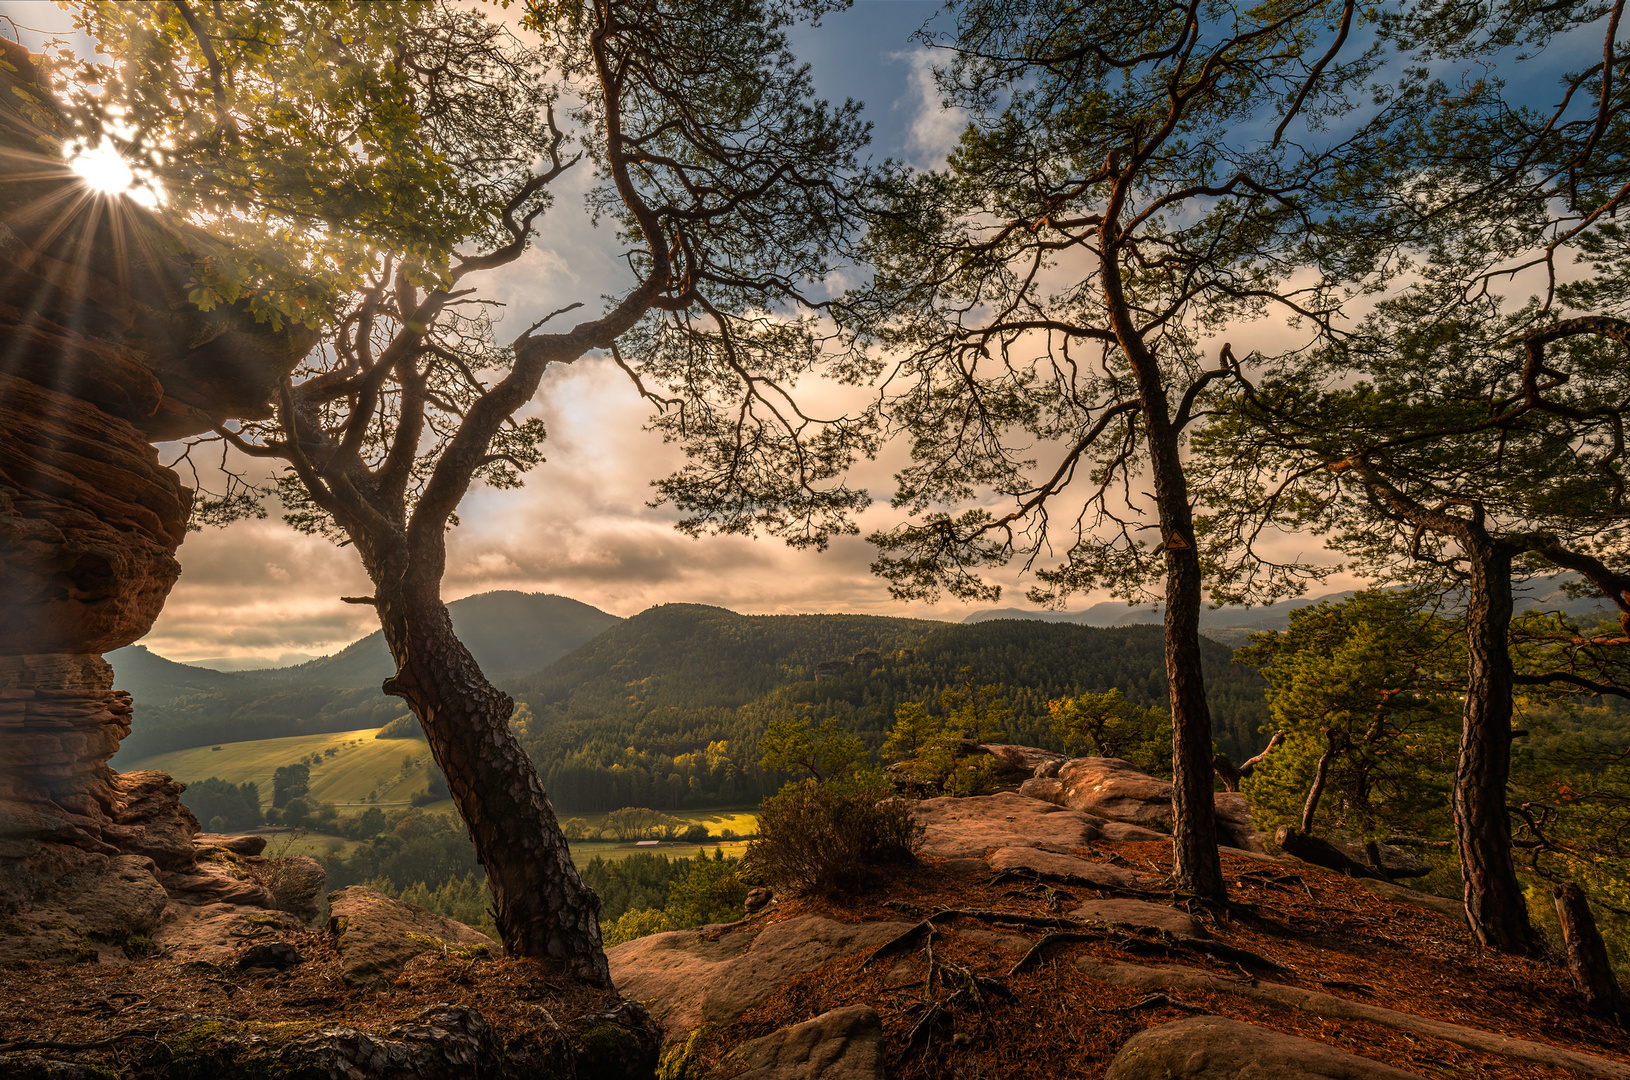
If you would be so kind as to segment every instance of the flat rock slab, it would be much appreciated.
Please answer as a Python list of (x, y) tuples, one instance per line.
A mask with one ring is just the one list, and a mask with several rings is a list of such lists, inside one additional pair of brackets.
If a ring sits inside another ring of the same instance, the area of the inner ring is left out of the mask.
[(1146, 891), (1150, 884), (1132, 872), (1123, 868), (1092, 862), (1072, 856), (1030, 847), (1003, 847), (989, 855), (988, 864), (993, 871), (1028, 871), (1048, 879), (1112, 889)]
[(340, 954), (342, 970), (347, 981), (364, 986), (380, 986), (394, 981), (411, 958), (430, 951), (462, 951), (497, 956), (502, 953), (497, 944), (485, 935), (465, 925), (362, 886), (351, 886), (329, 894), (330, 915), (328, 929)]
[(1072, 850), (1100, 838), (1102, 819), (1008, 791), (993, 795), (967, 798), (943, 797), (923, 800), (917, 804), (914, 814), (925, 830), (922, 853), (945, 858), (983, 857), (989, 848), (1038, 845)]
[(1422, 1080), (1419, 1076), (1321, 1043), (1217, 1016), (1195, 1016), (1145, 1030), (1124, 1044), (1105, 1074), (1105, 1080)]
[(738, 1061), (748, 1066), (745, 1071), (733, 1074), (734, 1080), (882, 1080), (884, 1075), (883, 1035), (879, 1015), (869, 1007), (858, 1005), (832, 1010), (799, 1024), (789, 1026), (739, 1046), (731, 1055), (731, 1065)]
[(1108, 898), (1092, 900), (1072, 911), (1069, 915), (1074, 918), (1160, 932), (1181, 939), (1197, 939), (1209, 936), (1203, 926), (1189, 914), (1168, 906), (1129, 899)]
[[(1519, 1061), (1535, 1062), (1613, 1080), (1630, 1080), (1630, 1063), (1477, 1028), (1388, 1009), (1299, 987), (1260, 981), (1245, 981), (1206, 970), (1179, 965), (1154, 967), (1103, 960), (1081, 955), (1075, 959), (1075, 967), (1090, 978), (1114, 985), (1133, 987), (1147, 991), (1202, 991), (1234, 996), (1327, 1019), (1357, 1020), (1448, 1042), (1479, 1052)], [(1257, 1075), (1263, 1079), (1280, 1074), (1265, 1073)], [(1224, 1072), (1216, 1075), (1232, 1077), (1237, 1074)], [(1144, 1074), (1125, 1074), (1126, 1079)]]
[(817, 969), (833, 959), (876, 948), (911, 928), (912, 924), (894, 921), (849, 924), (818, 916), (802, 916), (752, 928), (726, 930), (714, 939), (696, 930), (676, 931), (640, 938), (606, 950), (613, 983), (624, 996), (646, 1004), (668, 1040), (676, 1039), (705, 1022), (730, 1023), (796, 976)]

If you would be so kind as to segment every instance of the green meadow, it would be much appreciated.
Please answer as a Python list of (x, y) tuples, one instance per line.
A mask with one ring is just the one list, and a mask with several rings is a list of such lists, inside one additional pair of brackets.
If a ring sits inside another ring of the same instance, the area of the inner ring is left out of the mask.
[(287, 737), (189, 748), (160, 754), (129, 764), (129, 770), (152, 769), (162, 771), (186, 783), (214, 777), (236, 784), (254, 780), (259, 786), (263, 804), (271, 804), (273, 776), (276, 769), (319, 754), (320, 762), (312, 766), (309, 798), (342, 806), (363, 803), (371, 793), (379, 804), (407, 803), (413, 794), (426, 790), (429, 747), (423, 739), (376, 739), (377, 727), (336, 733)]
[[(273, 774), (277, 768), (318, 755), (320, 762), (312, 766), (309, 798), (343, 807), (360, 807), (371, 793), (379, 806), (404, 805), (427, 786), (428, 743), (421, 739), (376, 739), (377, 727), (322, 735), (297, 736), (196, 747), (156, 755), (131, 764), (128, 768), (160, 770), (186, 783), (214, 777), (236, 784), (254, 780), (259, 786), (264, 806), (271, 803)], [(269, 850), (288, 855), (349, 854), (358, 842), (335, 836), (298, 830), (273, 833)], [(757, 831), (756, 807), (737, 807), (675, 811), (669, 816), (706, 826), (715, 837), (727, 829), (742, 837)], [(644, 849), (628, 842), (579, 840), (571, 844), (575, 861), (585, 862), (597, 855), (614, 861), (639, 851), (659, 851), (671, 857), (694, 856), (696, 845), (668, 842)], [(574, 814), (559, 812), (561, 819), (582, 818), (592, 831), (603, 824), (605, 813)], [(440, 800), (423, 807), (426, 812), (456, 814), (452, 800)], [(740, 855), (745, 841), (719, 842), (727, 854)]]

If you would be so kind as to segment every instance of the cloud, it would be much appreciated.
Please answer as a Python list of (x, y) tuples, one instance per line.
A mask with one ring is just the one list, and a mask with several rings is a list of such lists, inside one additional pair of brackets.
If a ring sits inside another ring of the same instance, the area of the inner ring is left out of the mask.
[(908, 94), (895, 103), (894, 108), (911, 110), (910, 122), (906, 130), (911, 163), (918, 168), (929, 169), (942, 167), (967, 126), (967, 114), (960, 109), (944, 107), (944, 95), (936, 83), (933, 70), (937, 62), (943, 63), (946, 54), (925, 48), (919, 48), (894, 54), (890, 58), (908, 65)]
[(339, 596), (365, 594), (372, 590), (353, 550), (337, 548), (323, 539), (298, 534), (274, 518), (190, 534), (177, 554), (184, 570), (153, 629), (142, 642), (152, 650), (173, 659), (260, 657), (271, 663), (284, 651), (332, 652), (377, 627), (372, 609), (341, 603)]

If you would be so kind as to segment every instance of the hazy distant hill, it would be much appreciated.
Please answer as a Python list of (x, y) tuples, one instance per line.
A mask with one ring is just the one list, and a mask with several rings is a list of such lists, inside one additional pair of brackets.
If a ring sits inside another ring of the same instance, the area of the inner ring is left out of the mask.
[[(1009, 738), (1044, 745), (1052, 744), (1046, 702), (1063, 695), (1118, 687), (1136, 702), (1163, 706), (1167, 695), (1159, 627), (1097, 628), (1016, 620), (966, 625), (853, 615), (749, 616), (695, 605), (665, 605), (636, 615), (534, 676), (509, 687), (535, 714), (521, 735), (557, 805), (573, 812), (642, 804), (664, 809), (755, 800), (782, 782), (757, 770), (756, 740), (769, 720), (784, 716), (835, 717), (876, 747), (900, 702), (937, 699), (942, 691), (963, 682), (962, 668), (971, 667), (976, 684), (1003, 683), (1016, 712)], [(1231, 663), (1229, 648), (1203, 643), (1220, 748), (1235, 755), (1260, 739), (1255, 729), (1267, 720), (1259, 675)]]
[[(123, 742), (116, 764), (171, 750), (214, 743), (317, 734), (381, 726), (406, 710), (401, 701), (381, 694), (378, 686), (393, 670), (381, 633), (373, 633), (332, 656), (289, 668), (227, 673), (175, 663), (136, 645), (106, 654), (115, 669), (115, 685), (132, 693), (136, 712), (131, 736)], [(455, 629), (491, 679), (502, 683), (546, 665), (622, 620), (571, 598), (508, 591), (478, 595), (449, 603)]]
[[(1289, 614), (1296, 609), (1328, 601), (1337, 602), (1353, 595), (1351, 589), (1250, 607), (1226, 606), (1216, 609), (1202, 608), (1200, 615), (1201, 632), (1233, 648), (1243, 644), (1249, 633), (1262, 630), (1283, 630), (1289, 627)], [(968, 614), (963, 621), (966, 625), (1001, 619), (1018, 619), (1102, 627), (1160, 624), (1164, 617), (1164, 604), (1130, 606), (1122, 602), (1101, 602), (1079, 612), (1067, 612), (1020, 608), (985, 609)], [(1536, 578), (1518, 585), (1514, 599), (1516, 610), (1561, 610), (1580, 617), (1612, 606), (1603, 598), (1570, 598), (1563, 590), (1565, 584), (1576, 579), (1576, 574), (1563, 574)]]

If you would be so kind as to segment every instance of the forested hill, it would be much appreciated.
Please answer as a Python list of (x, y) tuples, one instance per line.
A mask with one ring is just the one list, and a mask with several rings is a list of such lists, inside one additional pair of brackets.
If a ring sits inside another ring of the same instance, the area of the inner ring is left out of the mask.
[[(495, 591), (465, 598), (448, 604), (455, 632), (473, 655), (491, 681), (505, 684), (535, 672), (622, 621), (619, 617), (570, 598), (549, 594), (531, 594), (514, 591)], [(381, 632), (376, 631), (335, 654), (292, 667), (243, 672), (244, 677), (270, 684), (312, 684), (375, 689), (396, 670)]]
[[(1161, 627), (1101, 628), (1011, 620), (960, 625), (870, 616), (742, 616), (717, 608), (668, 604), (638, 614), (511, 690), (532, 711), (518, 729), (557, 805), (571, 812), (641, 805), (662, 809), (757, 800), (782, 780), (757, 769), (757, 737), (769, 720), (783, 716), (836, 717), (876, 748), (900, 703), (917, 699), (936, 703), (942, 690), (963, 684), (965, 667), (976, 684), (1001, 683), (1016, 713), (1009, 738), (1047, 747), (1053, 743), (1045, 704), (1050, 698), (1115, 687), (1140, 704), (1166, 705)], [(1268, 719), (1259, 675), (1231, 663), (1229, 648), (1202, 641), (1219, 747), (1236, 758), (1262, 740), (1256, 729)]]
[[(403, 702), (380, 693), (379, 686), (394, 670), (381, 634), (376, 631), (333, 655), (290, 668), (227, 673), (175, 663), (135, 645), (106, 654), (115, 669), (115, 686), (132, 694), (136, 710), (131, 735), (124, 740), (114, 765), (170, 750), (210, 744), (379, 727), (405, 712)], [(489, 677), (500, 683), (540, 669), (622, 620), (571, 598), (509, 591), (480, 594), (448, 604), (455, 629)]]

